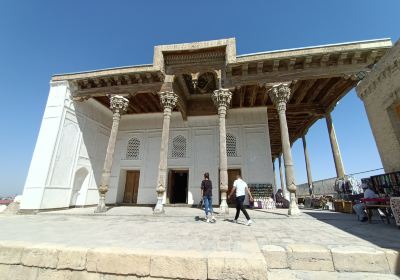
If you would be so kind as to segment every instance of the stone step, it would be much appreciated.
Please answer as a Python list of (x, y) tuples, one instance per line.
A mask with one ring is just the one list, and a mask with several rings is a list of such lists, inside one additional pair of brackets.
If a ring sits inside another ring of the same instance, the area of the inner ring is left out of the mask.
[(400, 275), (400, 254), (397, 250), (378, 248), (379, 247), (350, 246), (339, 245), (337, 246), (326, 246), (311, 244), (292, 244), (287, 246), (267, 245), (263, 246), (261, 250), (265, 258), (268, 269), (284, 269), (312, 271), (363, 272), (368, 272), (388, 274), (396, 274)]
[[(35, 244), (12, 241), (0, 241), (0, 276), (11, 275), (9, 279), (121, 279), (115, 276), (128, 276), (132, 279), (143, 277), (150, 279), (164, 278), (169, 279), (245, 279), (249, 280), (278, 279), (350, 279), (398, 279), (394, 274), (399, 274), (399, 251), (381, 249), (370, 247), (340, 246), (326, 247), (309, 244), (294, 244), (284, 247), (268, 245), (262, 248), (262, 252), (246, 253), (220, 251), (208, 252), (181, 250), (148, 250), (111, 247), (88, 248), (78, 247), (70, 247), (58, 244)], [(21, 273), (23, 278), (11, 278)]]
[(400, 279), (398, 276), (390, 274), (373, 273), (361, 272), (339, 272), (317, 271), (294, 270), (286, 269), (277, 269), (268, 271), (268, 280), (322, 280), (349, 280), (347, 279), (356, 280), (396, 280)]

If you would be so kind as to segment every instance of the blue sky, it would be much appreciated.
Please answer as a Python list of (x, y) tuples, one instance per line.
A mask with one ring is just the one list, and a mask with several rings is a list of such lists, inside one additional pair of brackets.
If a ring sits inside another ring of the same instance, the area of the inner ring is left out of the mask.
[[(22, 191), (39, 130), (52, 74), (148, 63), (152, 63), (153, 45), (198, 41), (232, 37), (236, 37), (238, 54), (280, 49), (389, 37), (395, 42), (400, 36), (400, 1), (350, 1), (346, 0), (330, 1), (309, 0), (303, 1), (210, 1), (193, 2), (189, 1), (76, 1), (8, 1), (0, 1), (0, 91), (2, 99), (0, 114), (1, 135), (0, 142), (0, 195), (18, 193)], [(352, 90), (338, 105), (332, 115), (347, 173), (380, 168), (381, 163), (362, 103)], [(314, 180), (335, 176), (335, 171), (325, 121), (318, 122), (311, 128), (307, 137)], [(307, 181), (301, 140), (292, 145), (297, 181), (301, 183)]]

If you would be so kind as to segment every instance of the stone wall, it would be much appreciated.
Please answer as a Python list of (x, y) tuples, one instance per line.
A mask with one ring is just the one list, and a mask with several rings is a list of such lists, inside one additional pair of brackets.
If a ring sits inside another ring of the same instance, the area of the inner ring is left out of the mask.
[(378, 149), (385, 172), (400, 171), (400, 39), (374, 67), (364, 80), (360, 82), (356, 89), (359, 97), (363, 101)]

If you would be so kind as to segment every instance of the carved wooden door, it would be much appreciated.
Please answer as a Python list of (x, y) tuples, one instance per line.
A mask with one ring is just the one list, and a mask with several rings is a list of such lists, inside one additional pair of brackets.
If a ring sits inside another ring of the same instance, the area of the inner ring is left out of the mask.
[(125, 189), (123, 202), (126, 203), (132, 203), (136, 204), (137, 202), (138, 191), (140, 172), (138, 171), (127, 171)]

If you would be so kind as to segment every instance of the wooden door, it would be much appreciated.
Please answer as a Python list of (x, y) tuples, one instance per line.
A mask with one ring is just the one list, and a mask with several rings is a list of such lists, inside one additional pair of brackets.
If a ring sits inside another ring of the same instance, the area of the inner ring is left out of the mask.
[[(238, 175), (241, 175), (241, 170), (239, 169), (228, 169), (228, 191), (227, 195), (229, 195), (233, 187), (233, 184), (236, 179), (237, 174)], [(227, 201), (228, 204), (235, 204), (235, 195), (232, 195), (230, 200), (229, 198)]]
[(139, 183), (140, 171), (127, 171), (125, 189), (123, 201), (125, 203), (132, 203), (136, 204), (137, 203), (138, 189)]

